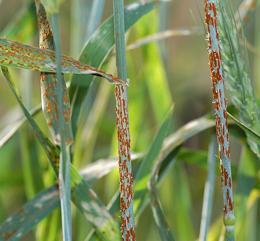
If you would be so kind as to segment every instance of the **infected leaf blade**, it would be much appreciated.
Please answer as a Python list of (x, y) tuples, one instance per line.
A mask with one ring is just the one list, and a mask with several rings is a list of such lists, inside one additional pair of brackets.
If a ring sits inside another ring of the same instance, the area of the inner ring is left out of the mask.
[(56, 208), (58, 207), (59, 201), (59, 195), (57, 191), (57, 187), (55, 186), (39, 193), (36, 197), (26, 204), (16, 213), (8, 218), (0, 227), (0, 241), (16, 241), (21, 240), (21, 238), (27, 233), (38, 223), (45, 217), (49, 214)]
[[(18, 42), (0, 38), (0, 65), (8, 67), (12, 67), (28, 69), (36, 71), (44, 72), (55, 73), (57, 68), (55, 61), (55, 55), (54, 51), (48, 50), (44, 50), (31, 46), (22, 44)], [(124, 83), (123, 81), (114, 76), (107, 73), (103, 71), (77, 61), (71, 57), (67, 56), (62, 56), (61, 63), (61, 73), (85, 74), (94, 75), (102, 77), (106, 79), (110, 82), (115, 84)]]
[[(59, 128), (57, 106), (58, 106), (57, 99), (57, 94), (55, 90), (57, 89), (57, 80), (55, 75), (47, 73), (42, 72), (40, 78), (41, 89), (41, 93), (43, 112), (48, 125), (50, 129), (56, 143), (60, 143), (59, 132)], [(54, 50), (53, 34), (49, 23), (47, 17), (45, 10), (42, 4), (36, 2), (37, 16), (38, 20), (39, 32), (39, 47), (42, 49), (47, 49)], [(66, 143), (71, 144), (73, 141), (72, 131), (70, 122), (71, 116), (71, 110), (69, 98), (67, 88), (63, 76), (62, 77), (62, 92), (63, 104), (64, 128), (64, 137)]]

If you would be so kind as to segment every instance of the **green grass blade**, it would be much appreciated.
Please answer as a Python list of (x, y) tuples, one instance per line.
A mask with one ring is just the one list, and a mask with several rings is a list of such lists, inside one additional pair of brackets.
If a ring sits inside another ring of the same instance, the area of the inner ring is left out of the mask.
[(255, 154), (251, 150), (246, 144), (242, 149), (242, 152), (238, 168), (237, 185), (236, 193), (235, 198), (235, 202), (237, 206), (236, 213), (236, 220), (237, 218), (236, 227), (236, 231), (235, 236), (238, 241), (244, 240), (248, 238), (247, 232), (251, 229), (246, 226), (247, 219), (249, 214), (248, 211), (249, 206), (248, 203), (250, 199), (250, 194), (256, 189), (258, 176), (257, 172), (259, 171), (259, 160)]
[(57, 187), (55, 186), (41, 192), (32, 200), (25, 205), (15, 214), (9, 217), (0, 227), (0, 241), (16, 241), (21, 240), (22, 237), (27, 233), (40, 221), (49, 214), (56, 208), (58, 207), (59, 201), (59, 195), (57, 191)]
[(143, 203), (146, 195), (147, 188), (148, 182), (151, 177), (151, 171), (152, 173), (154, 163), (158, 158), (165, 138), (168, 133), (171, 119), (172, 115), (172, 110), (171, 110), (165, 119), (161, 126), (148, 151), (137, 172), (135, 180), (135, 185), (134, 189), (135, 193), (134, 209), (136, 214), (138, 214)]
[[(26, 117), (20, 117), (19, 119), (18, 117), (15, 121), (9, 122), (5, 124), (5, 128), (0, 132), (0, 148), (4, 147), (5, 145), (14, 135), (20, 128), (24, 124), (26, 123), (27, 119)], [(29, 114), (33, 117), (38, 114), (41, 110), (41, 107), (39, 106), (29, 111)], [(5, 117), (5, 119), (10, 121), (11, 119)], [(13, 115), (10, 112), (11, 116)]]
[(193, 213), (193, 207), (194, 205), (191, 198), (191, 191), (190, 185), (188, 181), (188, 175), (182, 163), (176, 162), (173, 169), (173, 175), (171, 179), (171, 183), (170, 187), (176, 192), (172, 196), (171, 201), (171, 205), (170, 207), (172, 211), (173, 215), (173, 220), (174, 225), (173, 227), (176, 240), (195, 240), (195, 230), (194, 225), (192, 221)]
[(17, 91), (14, 83), (7, 68), (5, 67), (1, 67), (5, 78), (11, 90), (20, 106), (25, 116), (29, 122), (34, 132), (45, 151), (50, 161), (51, 160), (56, 160), (57, 158), (57, 149), (42, 132), (39, 127), (30, 114), (24, 105)]
[[(64, 79), (62, 78), (61, 67), (61, 46), (59, 30), (58, 13), (51, 15), (51, 20), (53, 31), (53, 35), (55, 47), (55, 57), (57, 69), (57, 73), (56, 75), (57, 81), (57, 85), (55, 90), (56, 94), (57, 111), (58, 117), (58, 130), (60, 141), (60, 147), (61, 149), (60, 154), (60, 158), (59, 177), (58, 175), (59, 183), (59, 188), (61, 208), (62, 225), (63, 239), (65, 241), (72, 241), (72, 225), (71, 202), (71, 189), (70, 166), (70, 143), (67, 143), (67, 136), (71, 134), (70, 130), (66, 129), (67, 125), (65, 121), (65, 111), (63, 103), (64, 101), (64, 97), (67, 96), (67, 92), (66, 85), (64, 89)], [(70, 120), (69, 123), (70, 126)]]
[[(166, 72), (163, 65), (163, 61), (160, 53), (160, 49), (157, 43), (152, 43), (142, 47), (142, 53), (145, 63), (143, 66), (142, 76), (142, 80), (145, 80), (146, 87), (148, 90), (153, 112), (155, 117), (156, 123), (161, 123), (170, 106), (172, 105), (172, 100), (167, 78)], [(159, 21), (157, 12), (153, 10), (153, 12), (143, 18), (140, 22), (135, 28), (139, 37), (144, 37), (157, 31), (158, 29), (158, 21)], [(162, 5), (166, 5), (166, 3), (162, 3)], [(165, 93), (162, 96), (161, 93)], [(157, 100), (160, 99), (160, 101)]]
[(176, 157), (177, 160), (180, 160), (186, 163), (191, 165), (195, 165), (200, 168), (206, 170), (207, 170), (207, 162), (208, 154), (206, 151), (202, 150), (196, 150), (183, 147), (182, 147), (177, 154)]
[(20, 131), (19, 142), (21, 152), (21, 156), (20, 158), (22, 165), (23, 176), (25, 193), (26, 193), (26, 199), (30, 199), (34, 197), (43, 187), (43, 181), (42, 176), (43, 178), (40, 162), (40, 155), (38, 147), (38, 143), (36, 142), (35, 141), (33, 133), (30, 132), (30, 127), (27, 126)]
[(228, 116), (242, 129), (246, 132), (247, 136), (250, 136), (250, 140), (251, 139), (255, 141), (255, 143), (259, 143), (260, 141), (260, 134), (258, 133), (247, 125), (242, 122), (230, 113), (228, 111)]
[(125, 36), (125, 25), (124, 20), (125, 22), (124, 11), (124, 1), (120, 0), (114, 0), (113, 2), (114, 24), (114, 34), (116, 53), (116, 59), (117, 69), (118, 75), (122, 80), (127, 81), (127, 72), (126, 57)]
[(105, 4), (105, 0), (98, 0), (93, 2), (89, 18), (89, 24), (87, 25), (86, 38), (87, 40), (89, 37), (94, 31), (98, 26), (98, 24), (101, 20), (102, 15), (103, 15)]
[[(83, 63), (87, 63), (94, 67), (100, 67), (111, 52), (114, 45), (114, 34), (113, 17), (110, 17), (98, 28), (90, 38), (83, 49), (79, 58), (79, 61)], [(72, 77), (70, 89), (70, 96), (73, 101), (72, 114), (72, 125), (73, 133), (76, 133), (78, 119), (82, 103), (87, 93), (93, 78), (89, 76), (77, 75), (73, 75)], [(146, 4), (139, 4), (131, 5), (125, 9), (125, 29), (126, 31), (134, 24), (143, 16), (152, 10), (154, 6), (151, 2)]]
[[(156, 186), (158, 178), (158, 174), (159, 170), (156, 165), (154, 165), (149, 182), (148, 183), (148, 187), (150, 194), (150, 201), (154, 219), (159, 232), (162, 241), (171, 241), (175, 240), (170, 230), (170, 228), (168, 224), (159, 199), (159, 195)], [(168, 131), (169, 125), (169, 119), (168, 120), (165, 124), (166, 124), (166, 128), (161, 128), (162, 133), (162, 137), (165, 137)], [(163, 143), (164, 138), (162, 138), (159, 145), (155, 145), (157, 149), (159, 146), (157, 155), (153, 157), (155, 157), (159, 154), (159, 150), (160, 150)], [(152, 148), (149, 150), (153, 150)]]
[(201, 222), (200, 227), (200, 231), (199, 240), (202, 241), (206, 241), (207, 239), (208, 227), (209, 229), (211, 218), (211, 214), (213, 202), (213, 196), (214, 192), (215, 180), (216, 163), (217, 149), (216, 136), (214, 135), (213, 135), (210, 142), (209, 146), (208, 165), (208, 174), (205, 186), (204, 191), (202, 214)]
[[(179, 147), (186, 141), (193, 136), (194, 136), (201, 132), (211, 128), (215, 126), (215, 124), (213, 120), (207, 119), (206, 117), (202, 117), (197, 119), (196, 119), (188, 123), (182, 127), (174, 133), (170, 135), (165, 139), (162, 147), (160, 151), (159, 157), (160, 157), (157, 161), (155, 165), (156, 165), (156, 171), (158, 174), (158, 181), (162, 180), (161, 179), (165, 174), (169, 167), (173, 162), (175, 157), (179, 151)], [(147, 196), (142, 199), (142, 201), (139, 205), (135, 204), (136, 207), (139, 207), (139, 211), (137, 212), (136, 216), (139, 217), (142, 211), (143, 211), (147, 204)]]
[[(0, 65), (4, 66), (28, 69), (36, 71), (45, 72), (55, 73), (57, 68), (55, 61), (55, 52), (50, 50), (44, 50), (17, 42), (1, 38), (0, 39)], [(64, 73), (83, 74), (87, 74), (99, 76), (104, 78), (108, 80), (109, 82), (117, 84), (120, 83), (125, 83), (116, 77), (90, 66), (79, 62), (68, 56), (61, 56), (61, 72)]]
[(45, 8), (49, 14), (55, 14), (59, 12), (59, 8), (61, 4), (64, 0), (42, 0), (42, 2)]
[(158, 194), (156, 189), (150, 181), (149, 185), (150, 193), (150, 198), (151, 206), (154, 218), (155, 221), (160, 234), (161, 240), (164, 241), (173, 241), (175, 240), (170, 230), (170, 228), (166, 220), (165, 215), (162, 209), (162, 206), (159, 200)]
[[(70, 11), (70, 19), (71, 17), (70, 26), (70, 52), (73, 57), (77, 57), (79, 55), (84, 43), (85, 43), (86, 39), (83, 38), (83, 37), (85, 33), (86, 25), (89, 25), (89, 19), (90, 11), (91, 11), (90, 7), (94, 1), (84, 0), (79, 0), (77, 1), (73, 1), (71, 2)], [(85, 23), (88, 22), (88, 24)]]

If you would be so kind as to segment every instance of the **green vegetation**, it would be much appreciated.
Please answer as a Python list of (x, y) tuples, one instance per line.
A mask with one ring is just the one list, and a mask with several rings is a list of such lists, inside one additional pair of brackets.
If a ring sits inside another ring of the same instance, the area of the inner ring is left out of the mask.
[(260, 43), (259, 27), (260, 9), (259, 1), (253, 0), (206, 0), (202, 3), (184, 1), (84, 0), (35, 0), (13, 1), (1, 0), (0, 5), (0, 114), (0, 241), (111, 241), (150, 240), (177, 241), (260, 240), (260, 87), (259, 83)]

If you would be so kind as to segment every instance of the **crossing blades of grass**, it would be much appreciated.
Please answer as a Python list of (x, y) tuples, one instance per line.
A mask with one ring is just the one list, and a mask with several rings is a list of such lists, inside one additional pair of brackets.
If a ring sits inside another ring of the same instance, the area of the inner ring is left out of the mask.
[[(55, 47), (56, 76), (57, 80), (57, 85), (55, 89), (57, 108), (56, 116), (58, 114), (58, 132), (60, 143), (60, 160), (58, 180), (59, 184), (59, 189), (61, 210), (63, 241), (72, 241), (72, 225), (71, 202), (71, 186), (70, 167), (71, 163), (70, 158), (70, 146), (72, 142), (68, 143), (67, 140), (67, 136), (71, 136), (70, 121), (70, 111), (68, 118), (65, 114), (67, 110), (64, 107), (65, 98), (68, 97), (67, 89), (64, 82), (61, 71), (61, 47), (59, 23), (59, 16), (58, 12), (51, 15), (51, 22), (53, 30), (53, 36)], [(69, 125), (69, 129), (65, 127)], [(69, 102), (68, 98), (66, 102)]]
[[(159, 172), (159, 181), (163, 178), (169, 169), (169, 167), (173, 162), (175, 157), (179, 151), (181, 145), (186, 141), (192, 137), (198, 134), (215, 126), (214, 121), (209, 119), (205, 117), (201, 117), (190, 122), (185, 125), (173, 134), (172, 134), (164, 140), (162, 148), (159, 155), (157, 155), (161, 157), (156, 165), (158, 165)], [(140, 196), (144, 198), (135, 201), (134, 206), (136, 211), (135, 214), (136, 223), (145, 208), (149, 203), (149, 197), (147, 189), (147, 181), (149, 180), (149, 176), (141, 180), (143, 181), (138, 184), (142, 188), (146, 188), (142, 192), (144, 193), (144, 197), (141, 193)], [(111, 214), (115, 215), (118, 210), (119, 196), (118, 191), (111, 200), (108, 206)], [(138, 168), (136, 175), (136, 182), (139, 182), (138, 177), (138, 171), (141, 178), (142, 177), (145, 176), (145, 170), (141, 171), (140, 172)], [(94, 230), (93, 230), (88, 237), (87, 240), (96, 240), (96, 234)], [(159, 144), (161, 141), (162, 135), (167, 135), (160, 130), (159, 132), (160, 136), (154, 138)], [(149, 163), (150, 157), (146, 156), (148, 161), (146, 162), (147, 168), (151, 170), (154, 163)], [(139, 196), (139, 192), (137, 191), (135, 186), (135, 199)], [(163, 126), (164, 132), (167, 125), (164, 122)], [(156, 153), (150, 152), (154, 154), (152, 156), (156, 156)], [(200, 158), (199, 160), (199, 165), (201, 165)], [(158, 151), (156, 147), (156, 152)], [(150, 164), (152, 166), (148, 166)]]
[(244, 130), (248, 137), (249, 135), (250, 139), (254, 140), (256, 144), (260, 142), (260, 134), (258, 133), (254, 130), (245, 124), (243, 123), (230, 113), (228, 111), (228, 116), (242, 129)]
[(151, 177), (151, 173), (154, 163), (158, 158), (163, 144), (163, 142), (167, 135), (170, 127), (170, 123), (172, 115), (172, 110), (171, 110), (165, 119), (160, 128), (154, 140), (142, 162), (141, 166), (138, 169), (135, 179), (135, 189), (134, 187), (135, 194), (134, 209), (136, 214), (138, 214), (139, 213), (146, 194), (148, 182)]
[[(0, 225), (0, 241), (12, 241), (19, 240), (27, 233), (34, 228), (34, 226), (51, 213), (55, 209), (59, 207), (59, 198), (58, 187), (59, 186), (55, 185), (39, 193), (31, 200), (27, 203), (17, 212), (5, 220), (5, 222)], [(85, 179), (90, 185), (110, 172), (114, 168), (116, 168), (117, 164), (116, 160), (101, 160), (97, 161), (84, 169), (82, 173), (84, 175)], [(137, 156), (132, 159), (134, 159), (139, 156)]]
[(7, 82), (11, 90), (14, 95), (24, 114), (26, 118), (29, 122), (39, 141), (43, 147), (47, 156), (48, 156), (49, 160), (54, 161), (52, 160), (57, 160), (57, 154), (58, 152), (54, 145), (50, 142), (48, 138), (43, 134), (39, 127), (30, 114), (24, 105), (20, 96), (10, 75), (8, 68), (4, 67), (2, 67), (2, 71)]
[[(88, 184), (73, 166), (71, 166), (71, 177), (72, 197), (73, 201), (79, 209), (85, 216), (88, 221), (96, 228), (98, 237), (105, 240), (110, 240), (112, 241), (119, 240), (119, 230), (117, 224), (110, 215), (103, 204), (98, 198), (94, 191), (90, 188)], [(34, 131), (36, 136), (40, 142), (46, 153), (53, 167), (56, 174), (58, 175), (59, 169), (59, 151), (44, 135), (41, 131), (38, 126), (24, 106), (20, 98), (10, 77), (8, 70), (4, 67), (2, 67), (5, 76), (11, 89), (14, 94), (24, 113)]]
[[(170, 135), (164, 140), (163, 145), (160, 151), (159, 157), (156, 161), (155, 165), (157, 170), (158, 176), (158, 181), (160, 181), (167, 171), (169, 167), (174, 161), (176, 156), (180, 149), (180, 146), (186, 141), (199, 133), (209, 129), (215, 126), (214, 121), (209, 119), (205, 117), (201, 117), (190, 122), (185, 125), (174, 133)], [(149, 201), (147, 194), (146, 193), (144, 197), (139, 204), (135, 204), (136, 212), (137, 219), (147, 205)]]
[[(161, 240), (166, 241), (173, 241), (174, 239), (171, 233), (169, 226), (167, 222), (160, 202), (159, 199), (156, 187), (156, 185), (158, 177), (158, 170), (155, 164), (152, 170), (149, 170), (149, 168), (144, 168), (145, 164), (140, 167), (140, 173), (142, 173), (142, 167), (144, 171), (145, 170), (149, 171), (149, 173), (147, 173), (150, 177), (148, 183), (147, 182), (146, 187), (148, 184), (148, 188), (150, 192), (150, 199), (153, 216), (161, 238)], [(149, 163), (152, 163), (157, 159), (161, 149), (163, 142), (163, 141), (167, 134), (169, 130), (169, 129), (170, 120), (172, 112), (168, 117), (162, 125), (160, 129), (156, 139), (150, 148), (150, 149), (147, 155), (146, 161), (149, 161), (146, 165)]]
[[(60, 124), (58, 123), (58, 119), (59, 115), (56, 110), (57, 105), (58, 106), (56, 89), (58, 85), (58, 81), (56, 80), (55, 75), (47, 73), (41, 73), (40, 78), (41, 91), (42, 107), (45, 118), (50, 130), (54, 137), (55, 142), (58, 143), (60, 142), (59, 137)], [(39, 30), (39, 47), (42, 49), (47, 49), (54, 50), (54, 43), (52, 31), (49, 24), (45, 10), (43, 6), (39, 1), (35, 1), (36, 5)], [(73, 141), (71, 126), (70, 117), (71, 119), (71, 110), (68, 93), (65, 82), (63, 76), (61, 76), (62, 94), (62, 100), (63, 98), (62, 106), (62, 110), (64, 121), (64, 125), (63, 129), (64, 137), (66, 143), (72, 143)], [(48, 35), (45, 34), (48, 33)]]
[[(87, 63), (94, 67), (100, 67), (111, 52), (114, 45), (114, 37), (113, 28), (114, 30), (113, 21), (113, 17), (110, 17), (93, 33), (83, 49), (79, 58), (79, 61), (83, 63)], [(90, 85), (93, 78), (89, 76), (77, 75), (73, 75), (72, 78), (70, 88), (70, 96), (73, 101), (72, 104), (72, 125), (73, 133), (76, 133), (77, 124), (80, 111), (81, 105), (88, 91)], [(137, 4), (129, 5), (125, 10), (125, 29), (126, 31), (142, 17), (153, 9), (154, 5), (153, 3), (149, 3), (145, 4)]]

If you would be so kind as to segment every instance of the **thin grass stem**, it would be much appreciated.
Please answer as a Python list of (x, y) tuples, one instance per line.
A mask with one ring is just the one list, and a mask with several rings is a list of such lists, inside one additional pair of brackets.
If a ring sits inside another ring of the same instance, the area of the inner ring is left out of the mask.
[(210, 224), (212, 210), (215, 179), (216, 160), (217, 150), (217, 146), (216, 137), (217, 136), (213, 135), (210, 142), (209, 146), (208, 161), (208, 174), (207, 179), (204, 190), (203, 204), (201, 222), (200, 227), (200, 231), (199, 240), (202, 241), (206, 241), (207, 239), (207, 235)]
[(69, 145), (65, 142), (65, 121), (63, 109), (63, 87), (62, 83), (61, 62), (61, 55), (60, 40), (58, 20), (58, 13), (51, 14), (51, 21), (53, 29), (53, 34), (55, 46), (55, 55), (57, 70), (56, 76), (57, 78), (57, 86), (56, 91), (58, 107), (58, 118), (60, 137), (60, 146), (61, 150), (60, 155), (59, 181), (59, 188), (61, 207), (62, 221), (62, 225), (63, 241), (72, 241), (72, 226), (71, 207), (70, 203), (71, 199), (70, 173), (70, 149)]

